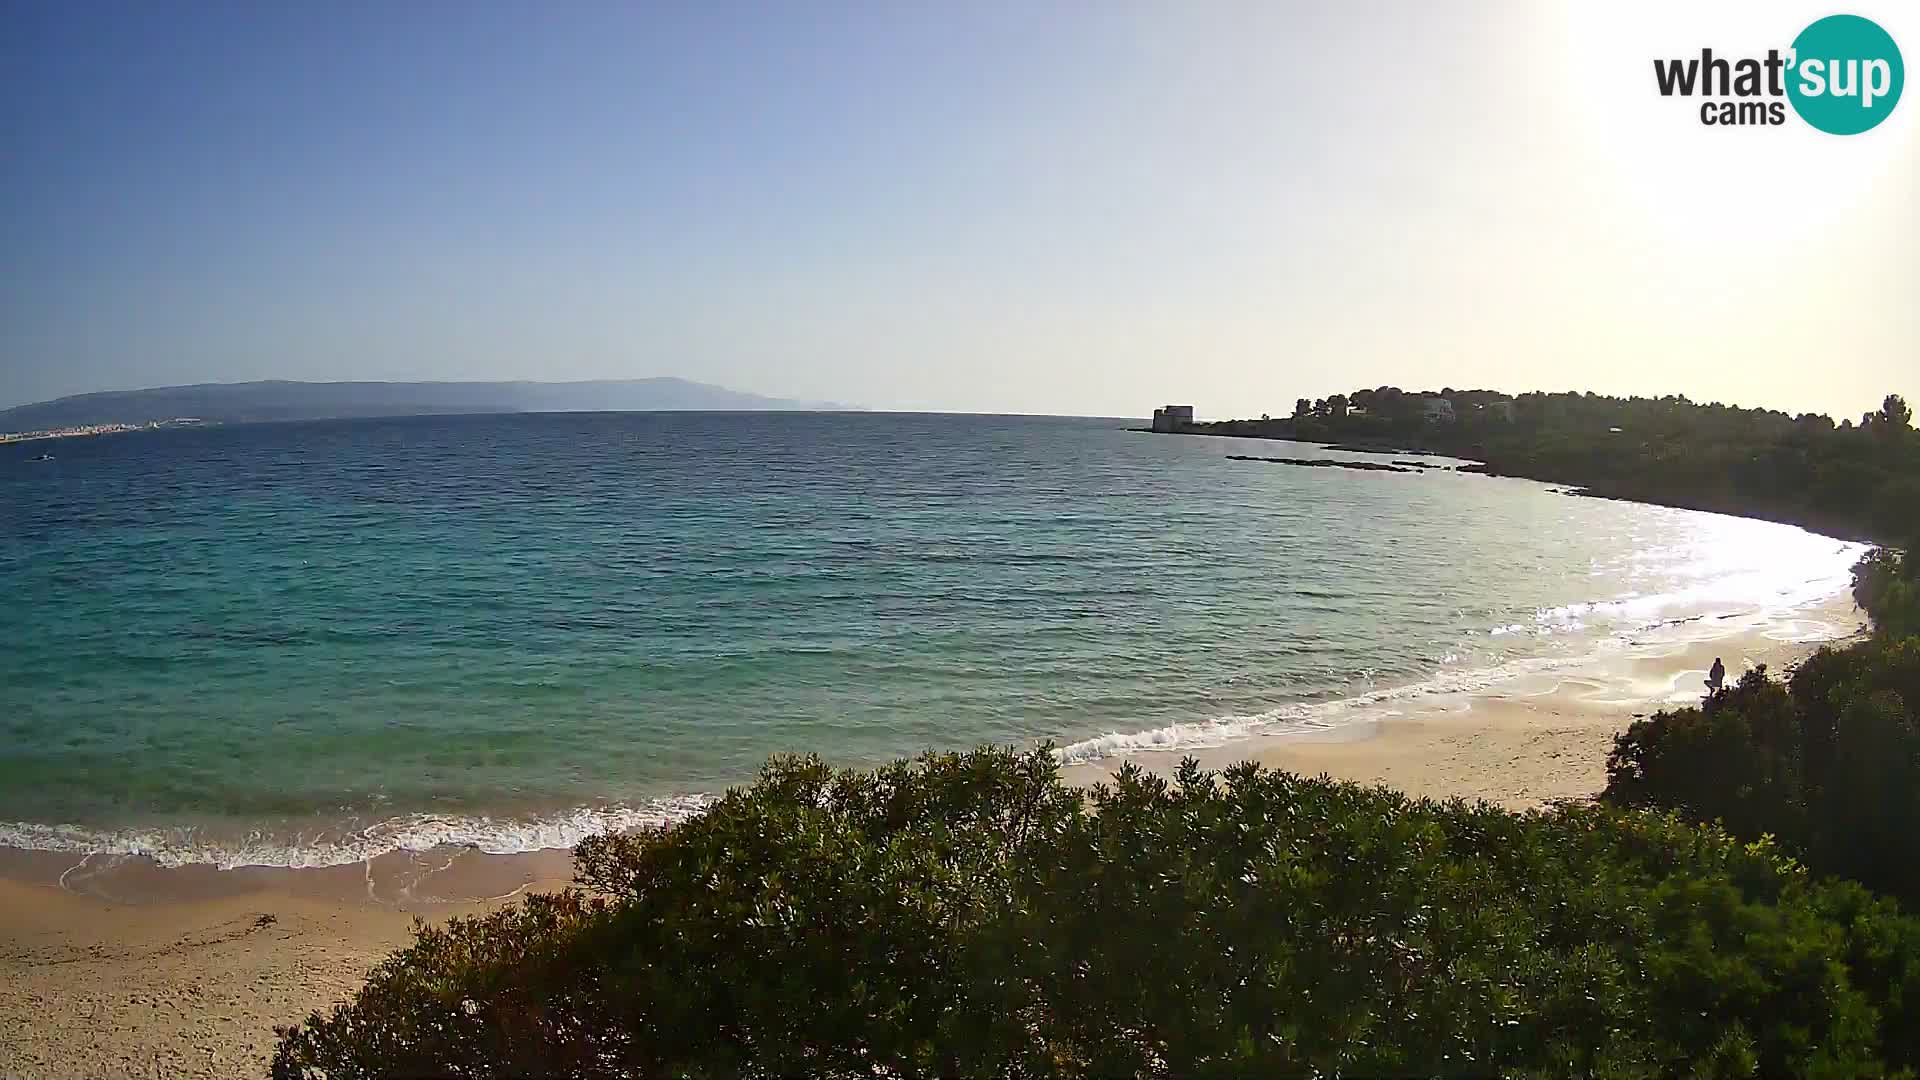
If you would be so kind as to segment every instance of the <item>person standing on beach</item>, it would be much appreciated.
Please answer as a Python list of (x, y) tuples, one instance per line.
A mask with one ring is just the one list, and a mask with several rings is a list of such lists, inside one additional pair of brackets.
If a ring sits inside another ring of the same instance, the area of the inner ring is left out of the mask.
[(1725, 668), (1721, 658), (1716, 657), (1710, 670), (1706, 682), (1707, 687), (1712, 691), (1717, 691), (1722, 688), (1725, 676)]

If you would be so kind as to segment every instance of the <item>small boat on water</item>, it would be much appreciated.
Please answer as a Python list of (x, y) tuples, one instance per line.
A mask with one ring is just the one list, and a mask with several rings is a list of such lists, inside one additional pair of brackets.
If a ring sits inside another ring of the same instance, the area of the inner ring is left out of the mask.
[(33, 462), (42, 462), (54, 460), (53, 455), (44, 453), (31, 459)]

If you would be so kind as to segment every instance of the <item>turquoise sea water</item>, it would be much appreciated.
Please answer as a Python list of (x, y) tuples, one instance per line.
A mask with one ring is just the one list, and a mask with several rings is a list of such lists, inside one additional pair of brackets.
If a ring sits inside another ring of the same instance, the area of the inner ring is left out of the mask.
[(1857, 547), (1778, 525), (1576, 497), (1530, 482), (1445, 473), (1402, 475), (1227, 461), (1226, 453), (1355, 458), (1308, 446), (1130, 433), (1127, 421), (926, 415), (672, 413), (411, 418), (174, 430), (0, 448), (0, 844), (82, 851), (145, 851), (165, 862), (328, 864), (448, 840), (500, 851), (566, 844), (591, 828), (671, 817), (752, 773), (770, 752), (810, 750), (847, 765), (980, 742), (1057, 742), (1071, 761), (1142, 746), (1196, 745), (1341, 723), (1378, 704), (1428, 692), (1492, 684), (1530, 666), (1578, 663), (1609, 640), (1667, 620), (1725, 614), (1774, 619), (1842, 588)]

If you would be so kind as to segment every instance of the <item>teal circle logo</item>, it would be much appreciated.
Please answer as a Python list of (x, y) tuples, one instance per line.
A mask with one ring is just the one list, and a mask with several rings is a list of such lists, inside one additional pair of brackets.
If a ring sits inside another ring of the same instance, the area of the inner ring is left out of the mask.
[(1808, 124), (1830, 134), (1853, 135), (1877, 126), (1895, 108), (1905, 83), (1902, 56), (1890, 35), (1874, 22), (1856, 15), (1832, 15), (1808, 25), (1793, 42), (1793, 60), (1787, 90), (1792, 107)]

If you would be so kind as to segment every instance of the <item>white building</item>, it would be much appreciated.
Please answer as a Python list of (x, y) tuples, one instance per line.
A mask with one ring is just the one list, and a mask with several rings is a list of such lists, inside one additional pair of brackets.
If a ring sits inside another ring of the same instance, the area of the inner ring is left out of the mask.
[(1151, 428), (1153, 432), (1175, 432), (1194, 423), (1194, 411), (1191, 405), (1167, 405), (1154, 410)]
[(1453, 423), (1456, 418), (1452, 403), (1448, 398), (1437, 396), (1424, 397), (1422, 401), (1424, 419), (1428, 422), (1436, 422)]

